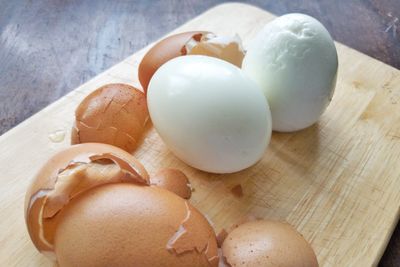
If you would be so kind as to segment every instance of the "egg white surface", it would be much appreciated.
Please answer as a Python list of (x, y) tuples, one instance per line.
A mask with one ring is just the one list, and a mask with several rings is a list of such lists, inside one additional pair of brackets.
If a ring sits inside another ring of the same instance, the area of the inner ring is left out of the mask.
[(336, 83), (338, 60), (336, 49), (333, 41), (329, 33), (319, 21), (307, 15), (294, 13), (279, 17), (266, 25), (259, 33), (250, 45), (242, 65), (243, 71), (260, 86), (268, 100), (271, 109), (273, 130), (284, 132), (296, 131), (308, 127), (316, 122), (331, 101)]
[(229, 173), (239, 171), (253, 165), (262, 157), (271, 137), (271, 117), (268, 104), (260, 88), (245, 75), (242, 70), (227, 62), (215, 58), (204, 56), (183, 56), (171, 60), (160, 67), (150, 81), (147, 97), (148, 106), (151, 119), (155, 128), (170, 150), (180, 159), (193, 167), (205, 171), (216, 173)]

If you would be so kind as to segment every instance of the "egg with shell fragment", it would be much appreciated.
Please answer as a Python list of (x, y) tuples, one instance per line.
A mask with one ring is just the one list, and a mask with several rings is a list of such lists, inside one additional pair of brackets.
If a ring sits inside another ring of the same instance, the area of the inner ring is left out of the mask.
[(242, 170), (256, 163), (262, 157), (271, 137), (271, 119), (268, 104), (260, 89), (237, 67), (225, 61), (213, 57), (193, 55), (173, 59), (161, 66), (150, 81), (147, 98), (149, 113), (154, 126), (163, 140), (174, 154), (189, 165), (200, 170), (217, 173), (229, 173)]
[(169, 191), (156, 186), (151, 186), (149, 176), (142, 164), (130, 154), (123, 150), (110, 145), (94, 143), (86, 143), (69, 147), (50, 158), (34, 178), (26, 194), (25, 209), (25, 218), (31, 240), (39, 251), (57, 262), (59, 266), (140, 266), (217, 266), (218, 262), (217, 245), (214, 231), (205, 216), (184, 199)]
[(245, 53), (242, 47), (241, 40), (238, 35), (232, 37), (228, 36), (220, 36), (210, 32), (202, 31), (192, 31), (188, 32), (183, 32), (169, 36), (155, 44), (145, 55), (139, 64), (138, 73), (139, 80), (145, 93), (147, 93), (149, 83), (152, 77), (159, 67), (168, 61), (176, 57), (190, 55), (205, 55), (222, 59), (240, 67)]
[(333, 41), (329, 33), (321, 23), (312, 17), (302, 14), (287, 14), (276, 19), (266, 25), (258, 34), (248, 48), (246, 55), (243, 61), (242, 70), (261, 87), (268, 101), (271, 109), (273, 130), (284, 132), (296, 131), (314, 124), (325, 110), (332, 99), (336, 82), (338, 63), (337, 52)]

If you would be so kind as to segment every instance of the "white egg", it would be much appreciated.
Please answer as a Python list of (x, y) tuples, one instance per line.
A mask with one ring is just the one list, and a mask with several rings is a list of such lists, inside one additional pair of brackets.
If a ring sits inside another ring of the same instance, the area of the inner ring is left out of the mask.
[(267, 24), (262, 31), (258, 34), (249, 47), (242, 65), (243, 71), (261, 87), (268, 100), (271, 109), (273, 130), (287, 132), (299, 130), (314, 124), (325, 110), (332, 98), (336, 82), (338, 63), (336, 48), (330, 35), (321, 23), (312, 17), (302, 14), (289, 14), (280, 17)]
[(151, 119), (155, 128), (165, 143), (174, 154), (189, 165), (201, 170), (216, 173), (229, 173), (239, 171), (253, 165), (262, 157), (271, 137), (271, 117), (268, 104), (260, 88), (253, 82), (237, 67), (227, 62), (215, 58), (204, 56), (185, 56), (170, 60), (159, 68), (150, 81), (147, 97), (148, 106)]

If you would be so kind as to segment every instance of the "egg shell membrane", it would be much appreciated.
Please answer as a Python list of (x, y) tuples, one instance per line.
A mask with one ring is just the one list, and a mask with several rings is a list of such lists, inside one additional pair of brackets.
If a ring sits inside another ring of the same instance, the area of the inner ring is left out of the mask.
[(213, 230), (203, 215), (187, 202), (178, 196), (166, 190), (153, 186), (139, 186), (119, 183), (97, 187), (84, 193), (72, 200), (68, 206), (60, 212), (60, 222), (55, 237), (55, 249), (60, 266), (218, 266), (217, 246)]
[(131, 153), (136, 147), (145, 129), (145, 125), (149, 117), (146, 100), (144, 93), (129, 85), (123, 84), (109, 84), (99, 88), (87, 96), (80, 104), (76, 110), (75, 115), (75, 120), (71, 134), (71, 143), (74, 144), (92, 142), (104, 143), (113, 145), (121, 148)]
[(238, 35), (233, 36), (235, 37), (217, 36), (211, 32), (206, 34), (202, 35), (200, 41), (193, 38), (185, 44), (186, 55), (203, 55), (218, 58), (224, 60), (233, 64), (240, 68), (242, 64), (243, 59), (245, 55), (241, 40)]
[(42, 168), (35, 177), (27, 191), (25, 199), (25, 217), (28, 231), (34, 244), (40, 252), (50, 252), (54, 249), (52, 244), (55, 230), (58, 223), (57, 213), (73, 198), (81, 193), (99, 185), (107, 183), (125, 182), (145, 185), (149, 185), (149, 175), (141, 163), (128, 153), (116, 147), (104, 144), (87, 143), (70, 147), (53, 156)]
[(150, 178), (150, 183), (152, 184), (170, 191), (185, 199), (190, 199), (192, 190), (191, 189), (191, 185), (189, 180), (185, 174), (181, 171), (176, 169), (166, 168), (158, 171), (155, 175)]
[(275, 221), (260, 220), (254, 220), (240, 225), (230, 232), (223, 243), (222, 248), (223, 259), (227, 266), (263, 266), (267, 267), (271, 266), (292, 267), (318, 267), (317, 258), (310, 244), (305, 240), (303, 236), (287, 223)]
[(145, 93), (146, 93), (151, 78), (158, 68), (169, 60), (174, 58), (180, 56), (186, 55), (185, 45), (188, 41), (192, 39), (196, 40), (200, 40), (201, 36), (208, 32), (202, 31), (191, 31), (189, 32), (185, 32), (173, 35), (166, 38), (157, 43), (146, 53), (141, 62), (138, 69), (138, 74), (139, 80), (142, 86)]

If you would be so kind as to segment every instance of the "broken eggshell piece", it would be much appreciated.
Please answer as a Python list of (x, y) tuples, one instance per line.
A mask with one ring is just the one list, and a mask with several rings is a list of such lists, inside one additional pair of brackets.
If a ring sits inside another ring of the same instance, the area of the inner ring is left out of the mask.
[(292, 226), (287, 223), (277, 221), (261, 220), (254, 220), (239, 225), (233, 228), (224, 239), (222, 246), (222, 257), (227, 266), (259, 266), (272, 267), (276, 266), (287, 267), (303, 266), (312, 267), (318, 267), (318, 261), (312, 248), (302, 235), (295, 230)]
[(127, 84), (108, 84), (99, 88), (87, 96), (80, 104), (77, 108), (75, 114), (75, 121), (71, 135), (71, 143), (73, 144), (93, 142), (104, 143), (119, 147), (131, 153), (136, 148), (141, 137), (145, 129), (145, 125), (149, 117), (144, 93), (137, 89)]
[(118, 183), (97, 187), (82, 195), (72, 200), (70, 204), (60, 212), (59, 224), (55, 236), (55, 250), (60, 266), (133, 266), (187, 266), (218, 266), (218, 256), (215, 235), (212, 228), (202, 214), (180, 197), (171, 192), (155, 186), (141, 186), (125, 183)]
[(72, 146), (56, 154), (45, 164), (34, 178), (30, 186), (27, 191), (25, 199), (25, 218), (29, 233), (34, 244), (39, 251), (48, 251), (50, 254), (53, 249), (53, 237), (57, 221), (57, 213), (73, 198), (80, 193), (100, 184), (116, 182), (129, 182), (141, 184), (149, 184), (149, 176), (141, 163), (128, 153), (116, 147), (104, 144), (95, 144), (88, 143), (79, 145)]
[(184, 49), (185, 45), (190, 39), (199, 40), (204, 32), (205, 31), (191, 31), (189, 32), (184, 32), (169, 36), (157, 43), (146, 53), (141, 62), (138, 69), (138, 74), (139, 80), (142, 86), (145, 93), (147, 92), (147, 88), (150, 80), (159, 67), (171, 59), (176, 57), (185, 55), (187, 53)]
[(231, 63), (235, 65), (240, 68), (245, 54), (240, 37), (236, 35), (232, 37), (224, 36), (218, 36), (212, 33), (207, 33), (202, 35), (199, 41), (193, 38), (186, 43), (185, 47), (187, 55), (203, 55), (218, 58)]
[(201, 55), (219, 58), (235, 65), (240, 68), (245, 54), (240, 37), (236, 34), (234, 37), (218, 36), (213, 33), (202, 31), (193, 31), (176, 34), (163, 39), (152, 47), (143, 58), (139, 66), (138, 74), (140, 82), (143, 88), (145, 93), (147, 93), (147, 89), (150, 81), (155, 72), (166, 62), (176, 57), (188, 55)]
[[(183, 199), (164, 189), (149, 185), (149, 177), (143, 166), (131, 154), (110, 145), (89, 143), (73, 146), (53, 156), (35, 177), (26, 195), (25, 208), (25, 217), (29, 233), (33, 242), (39, 251), (57, 261), (60, 266), (126, 266), (133, 262), (138, 262), (142, 266), (158, 266), (166, 263), (170, 266), (216, 266), (218, 260), (215, 234), (204, 216)], [(143, 237), (147, 232), (148, 237), (138, 238)], [(188, 264), (193, 261), (194, 265)]]
[(158, 171), (155, 175), (150, 178), (150, 184), (163, 188), (172, 192), (185, 199), (190, 199), (192, 190), (190, 182), (186, 175), (182, 171), (175, 169), (170, 168), (166, 168)]

